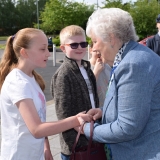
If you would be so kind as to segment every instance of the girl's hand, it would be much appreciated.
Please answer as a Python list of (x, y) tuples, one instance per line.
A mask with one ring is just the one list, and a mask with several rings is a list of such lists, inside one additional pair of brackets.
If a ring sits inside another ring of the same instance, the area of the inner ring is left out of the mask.
[[(74, 127), (74, 128), (78, 133), (79, 131), (81, 127), (82, 126), (77, 126), (79, 127)], [(81, 132), (79, 133), (84, 134), (83, 127), (84, 127), (83, 125)], [(85, 123), (84, 124), (85, 126)]]
[(92, 115), (88, 114), (84, 114), (87, 112), (85, 111), (83, 112), (82, 112), (76, 115), (77, 118), (80, 124), (81, 125), (83, 125), (87, 120), (87, 122), (91, 122), (93, 120)]
[(48, 137), (45, 137), (44, 150), (44, 156), (45, 160), (53, 160), (53, 157), (51, 153), (49, 142)]
[(45, 150), (44, 152), (45, 160), (55, 160), (53, 158), (50, 150)]

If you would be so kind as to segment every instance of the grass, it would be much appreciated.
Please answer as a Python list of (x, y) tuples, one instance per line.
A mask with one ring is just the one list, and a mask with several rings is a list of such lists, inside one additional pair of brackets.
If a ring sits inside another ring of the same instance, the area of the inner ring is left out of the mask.
[[(8, 37), (6, 36), (0, 36), (0, 41), (6, 41)], [(0, 44), (0, 49), (5, 49), (5, 44)]]
[(0, 41), (6, 41), (8, 37), (6, 36), (0, 36)]
[[(6, 41), (8, 37), (6, 36), (0, 36), (0, 41)], [(0, 44), (0, 49), (5, 49), (5, 44)], [(55, 46), (58, 48), (59, 48), (59, 46)]]
[(5, 49), (5, 44), (0, 44), (0, 49)]

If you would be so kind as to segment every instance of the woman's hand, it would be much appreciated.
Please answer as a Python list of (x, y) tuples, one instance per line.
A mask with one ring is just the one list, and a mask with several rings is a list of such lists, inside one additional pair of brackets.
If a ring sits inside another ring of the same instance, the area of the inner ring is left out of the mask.
[[(82, 112), (76, 115), (77, 118), (80, 124), (80, 126), (76, 127), (73, 128), (78, 132), (81, 126), (82, 126), (86, 123), (84, 122), (91, 122), (93, 119), (92, 115), (88, 114), (84, 114), (87, 112), (85, 111), (83, 112)], [(83, 134), (83, 131), (81, 131), (81, 134)]]
[(82, 112), (76, 115), (77, 118), (80, 124), (81, 125), (82, 125), (86, 122), (91, 122), (93, 119), (91, 114), (84, 114), (87, 112), (85, 111), (83, 112)]
[(91, 109), (86, 113), (88, 114), (94, 117), (93, 118), (94, 121), (102, 117), (102, 110), (99, 108), (93, 108), (95, 109)]
[[(89, 121), (87, 122), (91, 122), (91, 120), (95, 120), (94, 121), (102, 117), (102, 110), (99, 108), (93, 108), (95, 109), (91, 109), (87, 112), (88, 113), (84, 115), (88, 115), (92, 116), (87, 118), (90, 118), (88, 119)], [(83, 127), (84, 129), (85, 123), (85, 122), (81, 117), (80, 119), (81, 121), (81, 125), (84, 125)], [(73, 128), (78, 132), (80, 128), (80, 126), (76, 127)], [(84, 132), (82, 128), (81, 133), (82, 134), (84, 134)]]

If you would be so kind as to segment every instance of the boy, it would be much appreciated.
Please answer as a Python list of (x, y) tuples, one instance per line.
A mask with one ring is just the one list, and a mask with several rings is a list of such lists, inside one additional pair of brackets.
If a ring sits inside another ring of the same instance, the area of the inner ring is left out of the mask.
[[(98, 99), (95, 76), (90, 68), (90, 64), (88, 61), (82, 60), (86, 53), (86, 47), (89, 45), (86, 41), (85, 31), (79, 26), (75, 25), (70, 25), (72, 26), (68, 26), (61, 30), (60, 35), (61, 50), (66, 54), (64, 61), (55, 74), (52, 78), (51, 85), (51, 91), (55, 102), (55, 106), (58, 119), (60, 120), (83, 111), (87, 111), (92, 108), (97, 108), (99, 103)], [(77, 133), (73, 128), (67, 131), (60, 134), (61, 156), (62, 160), (69, 160), (72, 148), (77, 135)], [(84, 145), (87, 145), (88, 141), (84, 135), (81, 135), (77, 145), (78, 148)]]

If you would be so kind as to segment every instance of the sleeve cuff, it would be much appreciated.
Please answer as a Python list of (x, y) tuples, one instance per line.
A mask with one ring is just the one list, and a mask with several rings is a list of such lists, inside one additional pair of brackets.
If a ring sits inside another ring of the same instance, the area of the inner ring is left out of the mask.
[(84, 133), (88, 140), (90, 137), (90, 123), (86, 123), (84, 126), (84, 130), (83, 128), (84, 132)]

